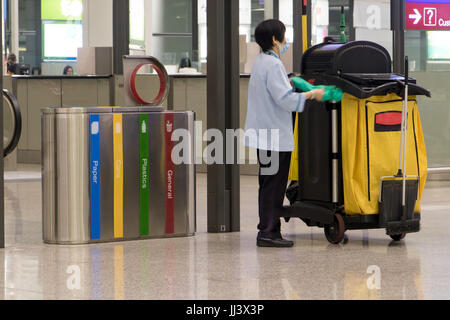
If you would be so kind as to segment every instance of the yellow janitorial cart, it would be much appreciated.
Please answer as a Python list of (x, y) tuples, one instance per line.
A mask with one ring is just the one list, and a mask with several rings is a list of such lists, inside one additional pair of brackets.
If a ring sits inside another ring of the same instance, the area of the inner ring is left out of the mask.
[(289, 179), (299, 182), (287, 192), (291, 205), (285, 208), (285, 219), (300, 218), (309, 226), (324, 228), (328, 241), (335, 244), (340, 243), (345, 237), (345, 230), (385, 228), (387, 235), (398, 242), (408, 233), (418, 232), (420, 228), (420, 202), (427, 178), (427, 155), (416, 97), (421, 95), (431, 97), (430, 92), (417, 84), (415, 79), (392, 73), (392, 60), (387, 50), (376, 43), (365, 41), (356, 41), (347, 43), (323, 43), (306, 50), (302, 60), (302, 78), (313, 85), (335, 86), (344, 92), (342, 101), (332, 101), (324, 102), (308, 101), (304, 112), (299, 114), (296, 132), (298, 160), (294, 160)]

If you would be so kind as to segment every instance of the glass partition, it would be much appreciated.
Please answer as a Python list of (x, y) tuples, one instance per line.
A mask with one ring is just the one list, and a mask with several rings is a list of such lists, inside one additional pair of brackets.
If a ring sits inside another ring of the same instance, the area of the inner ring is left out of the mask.
[(418, 83), (422, 86), (430, 90), (432, 94), (432, 98), (418, 97), (419, 101), (423, 128), (426, 141), (428, 158), (430, 168), (450, 167), (450, 83), (448, 80), (450, 76), (450, 31), (435, 31), (407, 30), (405, 34), (405, 53), (409, 56), (411, 76), (417, 79)]
[[(11, 52), (17, 55), (17, 63), (29, 66), (29, 70), (35, 67), (40, 68), (41, 60), (41, 18), (39, 14), (40, 10), (40, 2), (29, 0), (19, 0), (18, 43), (18, 47), (16, 48), (17, 52)], [(17, 30), (12, 30), (12, 32), (17, 32)]]
[(145, 15), (145, 0), (130, 0), (130, 51), (136, 51), (140, 54), (145, 54), (145, 20), (146, 22)]
[(293, 1), (289, 0), (279, 0), (279, 20), (283, 22), (286, 26), (286, 38), (287, 42), (292, 43), (293, 43), (294, 38), (293, 19)]
[(331, 37), (336, 41), (340, 41), (341, 9), (343, 6), (346, 19), (346, 35), (347, 41), (358, 40), (366, 40), (375, 42), (383, 46), (392, 54), (392, 35), (390, 21), (390, 0), (312, 0), (311, 5), (312, 14), (311, 15), (311, 27), (312, 31), (311, 40), (311, 46), (323, 42), (325, 37)]
[(353, 40), (368, 40), (379, 44), (388, 50), (392, 58), (393, 55), (393, 34), (391, 30), (391, 0), (379, 0), (375, 1), (371, 0), (355, 0), (353, 6), (353, 21), (352, 26), (354, 30), (350, 32), (353, 33)]
[[(13, 74), (24, 75), (62, 75), (65, 67), (69, 65), (76, 71), (77, 49), (82, 46), (83, 36), (82, 17), (83, 7), (82, 0), (19, 0), (15, 1), (9, 0), (3, 0), (2, 4), (4, 12), (2, 19), (5, 32), (3, 39), (4, 47), (4, 60), (11, 53), (15, 54), (17, 66), (10, 70)], [(5, 65), (5, 75), (7, 70)]]
[(193, 35), (193, 0), (152, 0), (152, 32), (151, 51), (154, 56), (161, 60), (170, 73), (177, 73), (181, 62), (184, 58), (188, 58), (191, 62), (194, 62), (194, 70), (198, 67), (194, 60)]
[[(41, 15), (39, 23), (41, 24), (40, 34), (42, 46), (39, 57), (42, 59), (41, 68), (41, 73), (47, 75), (63, 75), (65, 67), (69, 65), (74, 69), (74, 73), (76, 73), (76, 62), (79, 48), (83, 46), (83, 34), (82, 19), (83, 5), (82, 0), (74, 0), (70, 1), (58, 0), (40, 0), (41, 5), (40, 9)], [(19, 22), (21, 23), (25, 20), (19, 14)]]
[[(240, 42), (240, 51), (247, 54), (241, 54), (241, 73), (249, 73), (251, 68), (253, 58), (259, 53), (259, 48), (255, 42), (254, 35), (255, 30), (259, 23), (263, 21), (274, 17), (274, 0), (239, 0), (239, 21), (240, 19), (239, 32), (241, 37)], [(198, 44), (200, 62), (204, 65), (207, 60), (207, 0), (198, 0), (198, 32), (199, 46)]]

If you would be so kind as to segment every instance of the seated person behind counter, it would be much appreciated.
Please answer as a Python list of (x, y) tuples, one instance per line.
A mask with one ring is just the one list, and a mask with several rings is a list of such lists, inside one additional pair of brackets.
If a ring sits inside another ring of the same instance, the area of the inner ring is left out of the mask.
[(21, 64), (17, 63), (17, 57), (14, 53), (10, 53), (8, 56), (7, 63), (7, 75), (30, 75), (30, 65), (26, 64)]
[(17, 63), (17, 58), (15, 54), (14, 53), (10, 53), (8, 56), (7, 61), (7, 74), (9, 75), (20, 74), (20, 68), (18, 64)]
[(199, 74), (199, 72), (194, 68), (192, 68), (191, 60), (188, 58), (182, 58), (180, 63), (178, 73), (183, 74)]
[(63, 75), (68, 76), (73, 76), (74, 74), (73, 68), (69, 65), (68, 65), (64, 68)]

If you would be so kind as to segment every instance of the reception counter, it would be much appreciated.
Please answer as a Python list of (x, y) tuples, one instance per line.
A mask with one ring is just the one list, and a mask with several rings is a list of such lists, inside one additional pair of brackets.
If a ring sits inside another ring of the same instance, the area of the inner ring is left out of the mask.
[(18, 148), (18, 163), (40, 163), (41, 159), (41, 131), (40, 116), (42, 108), (53, 107), (84, 106), (109, 106), (113, 103), (111, 92), (111, 86), (112, 76), (96, 76), (74, 77), (50, 76), (13, 76), (6, 79), (5, 83), (10, 85), (13, 93), (17, 97), (22, 113), (23, 127), (22, 136)]

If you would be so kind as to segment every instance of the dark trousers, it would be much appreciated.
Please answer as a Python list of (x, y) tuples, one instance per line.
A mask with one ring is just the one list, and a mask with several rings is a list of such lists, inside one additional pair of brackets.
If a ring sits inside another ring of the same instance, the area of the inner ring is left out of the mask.
[[(257, 150), (258, 156), (258, 161), (260, 166), (259, 175), (259, 214), (260, 222), (258, 226), (259, 231), (258, 238), (264, 238), (277, 239), (281, 238), (281, 224), (280, 219), (282, 215), (283, 205), (288, 179), (291, 157), (291, 152), (272, 152), (268, 151), (267, 155), (270, 157), (279, 156), (279, 169), (277, 173), (273, 175), (261, 175), (261, 169), (270, 167), (272, 164), (265, 164), (261, 163), (261, 156), (260, 154), (261, 150)], [(267, 151), (262, 151), (264, 153)]]

